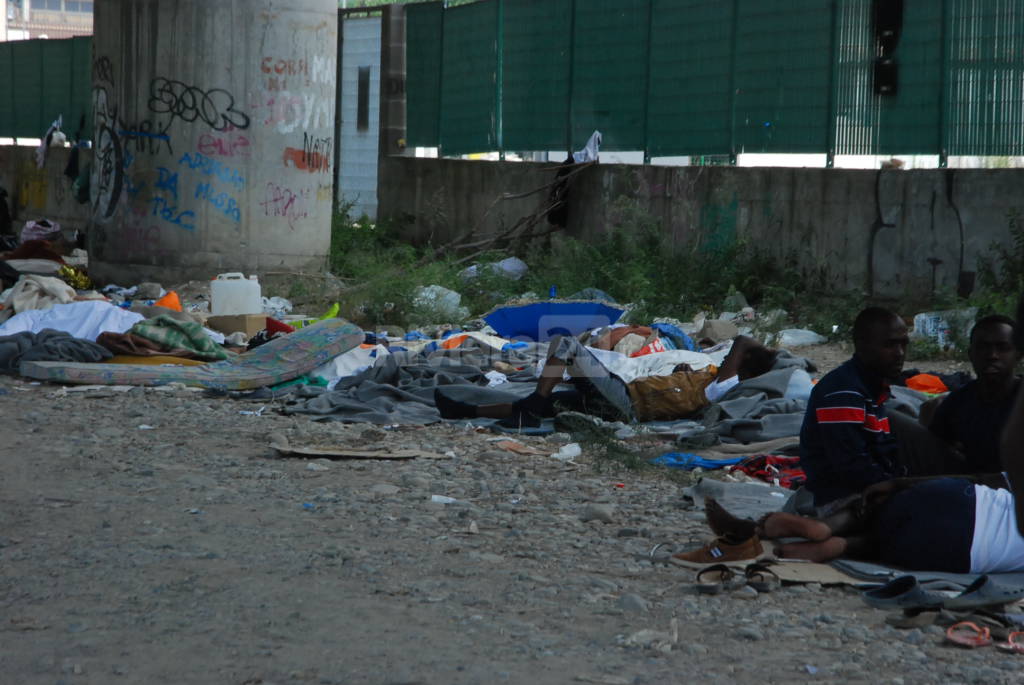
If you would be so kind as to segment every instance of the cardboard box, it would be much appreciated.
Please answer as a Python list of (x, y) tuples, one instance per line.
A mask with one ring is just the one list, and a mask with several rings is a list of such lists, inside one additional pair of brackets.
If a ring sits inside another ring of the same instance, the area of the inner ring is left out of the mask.
[(260, 331), (266, 329), (266, 314), (246, 314), (244, 315), (225, 315), (209, 317), (206, 322), (207, 327), (227, 335), (237, 332), (242, 332), (250, 338)]

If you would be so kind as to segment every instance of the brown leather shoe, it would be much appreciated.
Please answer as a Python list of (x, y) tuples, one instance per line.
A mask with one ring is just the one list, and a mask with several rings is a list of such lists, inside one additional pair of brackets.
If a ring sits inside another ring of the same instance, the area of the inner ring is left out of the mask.
[(692, 551), (679, 553), (672, 556), (669, 561), (674, 564), (687, 567), (700, 567), (712, 564), (725, 564), (752, 560), (764, 557), (764, 551), (758, 536), (755, 535), (745, 540), (735, 544), (727, 542), (724, 538), (718, 538), (710, 542), (703, 547)]

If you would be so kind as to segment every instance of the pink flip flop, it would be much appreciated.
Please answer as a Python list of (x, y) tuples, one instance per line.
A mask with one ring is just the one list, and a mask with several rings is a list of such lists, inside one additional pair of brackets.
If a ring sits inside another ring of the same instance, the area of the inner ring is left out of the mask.
[(1012, 631), (1007, 637), (1006, 641), (1001, 643), (997, 643), (996, 647), (1003, 651), (1019, 654), (1024, 654), (1024, 631)]
[(980, 627), (975, 623), (968, 621), (963, 621), (950, 626), (946, 632), (946, 639), (950, 642), (959, 646), (972, 649), (993, 644), (989, 627)]

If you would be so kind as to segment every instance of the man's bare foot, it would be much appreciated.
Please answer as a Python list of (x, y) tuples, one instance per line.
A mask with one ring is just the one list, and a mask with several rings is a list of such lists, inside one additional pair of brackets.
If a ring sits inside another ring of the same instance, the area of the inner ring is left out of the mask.
[(756, 534), (757, 523), (749, 519), (740, 519), (727, 512), (715, 499), (708, 497), (705, 501), (705, 509), (706, 519), (712, 531), (717, 536), (737, 541), (749, 539)]
[(778, 545), (774, 548), (775, 555), (781, 558), (801, 559), (813, 562), (823, 563), (843, 556), (847, 548), (846, 538), (831, 537), (823, 541), (789, 543)]
[(817, 542), (825, 541), (832, 537), (832, 532), (828, 525), (820, 521), (802, 516), (785, 512), (773, 512), (762, 521), (763, 537), (769, 539), (775, 539), (787, 537), (797, 537)]

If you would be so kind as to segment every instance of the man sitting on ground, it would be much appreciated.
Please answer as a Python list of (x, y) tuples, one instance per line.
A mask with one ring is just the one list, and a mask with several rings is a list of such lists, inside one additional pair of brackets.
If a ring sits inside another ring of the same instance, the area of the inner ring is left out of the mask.
[[(686, 418), (719, 399), (742, 380), (763, 374), (771, 369), (777, 353), (746, 336), (737, 336), (721, 367), (694, 371), (686, 364), (677, 365), (669, 376), (639, 378), (627, 384), (609, 372), (586, 347), (573, 337), (555, 337), (549, 345), (548, 356), (535, 389), (530, 395), (515, 402), (478, 406), (452, 400), (439, 389), (435, 391), (435, 402), (442, 416), (449, 419), (481, 417), (503, 419), (503, 425), (515, 427), (538, 426), (542, 418), (553, 416), (557, 410), (575, 410), (613, 420), (665, 420)], [(567, 371), (578, 390), (554, 392)], [(658, 401), (659, 394), (670, 401)]]
[(887, 413), (884, 404), (889, 396), (889, 382), (899, 379), (909, 339), (906, 325), (896, 314), (883, 308), (871, 307), (859, 312), (853, 327), (855, 353), (851, 359), (823, 377), (811, 394), (800, 435), (801, 465), (807, 476), (806, 488), (813, 496), (813, 510), (796, 503), (797, 510), (822, 515), (842, 506), (874, 483), (904, 476), (927, 476), (962, 473), (963, 468), (950, 448), (932, 435), (910, 416), (899, 412)]
[(1020, 385), (1020, 377), (1014, 373), (1021, 356), (1014, 345), (1015, 323), (1009, 317), (995, 315), (981, 318), (971, 330), (968, 354), (977, 379), (952, 392), (941, 401), (929, 425), (931, 432), (961, 452), (965, 458), (964, 473), (985, 474), (999, 472), (1002, 468), (999, 456), (999, 440), (1012, 408), (1015, 396)]

